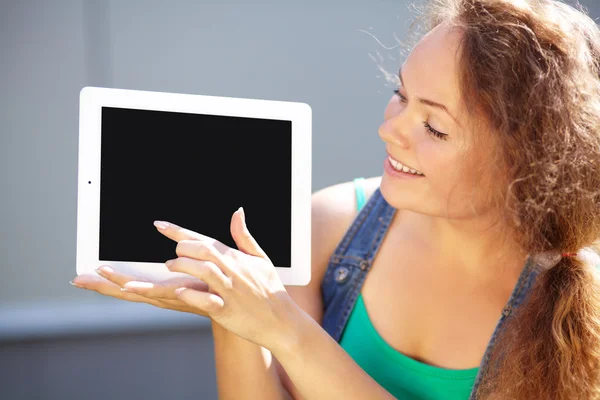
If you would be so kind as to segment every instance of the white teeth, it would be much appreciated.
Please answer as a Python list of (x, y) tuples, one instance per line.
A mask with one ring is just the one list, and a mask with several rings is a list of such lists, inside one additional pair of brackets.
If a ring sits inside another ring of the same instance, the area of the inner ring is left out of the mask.
[(405, 172), (406, 173), (411, 173), (417, 175), (422, 176), (424, 175), (420, 172), (414, 169), (412, 169), (402, 165), (402, 164), (395, 160), (390, 157), (388, 157), (389, 160), (391, 164), (396, 170)]

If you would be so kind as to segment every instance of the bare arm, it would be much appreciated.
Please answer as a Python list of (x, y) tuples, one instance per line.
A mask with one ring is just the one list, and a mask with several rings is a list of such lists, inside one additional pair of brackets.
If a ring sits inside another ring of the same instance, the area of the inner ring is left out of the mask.
[[(313, 277), (310, 284), (315, 283), (310, 291), (305, 287), (287, 287), (287, 291), (297, 304), (317, 322), (320, 328), (323, 316), (323, 305), (320, 287), (330, 256), (356, 216), (355, 190), (352, 181), (329, 187), (313, 194), (312, 229), (313, 255), (312, 253)], [(284, 385), (295, 400), (313, 399), (310, 393), (301, 393), (293, 382), (286, 370), (275, 356), (274, 361)], [(381, 177), (366, 178), (364, 184), (367, 200), (380, 185)], [(356, 365), (353, 360), (339, 361)], [(320, 371), (321, 366), (317, 365), (314, 371)], [(310, 377), (299, 377), (300, 381)]]
[[(336, 246), (356, 215), (356, 203), (348, 199), (354, 199), (354, 188), (351, 182), (335, 187), (329, 188), (313, 197), (313, 218), (319, 219), (313, 226), (313, 240), (321, 244), (313, 252), (313, 262), (322, 273), (319, 280), (318, 297), (296, 292), (305, 288), (293, 288), (287, 291), (300, 307), (300, 313), (305, 314), (297, 330), (300, 334), (292, 347), (272, 350), (284, 384), (296, 400), (345, 399), (394, 399), (394, 397), (358, 366), (346, 352), (321, 326), (323, 313), (320, 286), (329, 258)], [(380, 179), (372, 178), (365, 181), (367, 199), (379, 185)], [(314, 318), (306, 318), (307, 313)]]
[[(318, 374), (323, 368), (323, 364), (341, 364), (356, 368), (377, 387), (378, 385), (368, 377), (332, 339), (329, 344), (326, 339), (309, 344), (327, 350), (339, 348), (345, 361), (337, 360), (338, 355), (333, 354), (321, 357), (317, 360), (289, 360), (285, 355), (281, 355), (292, 372), (292, 380), (280, 362), (266, 349), (230, 333), (213, 322), (213, 329), (218, 392), (220, 400), (241, 399), (283, 399), (292, 400), (334, 398), (347, 398), (337, 395), (345, 392), (336, 392), (335, 387), (325, 380), (315, 381), (323, 383), (314, 385), (337, 394), (332, 397), (322, 396), (320, 391), (315, 395), (311, 392), (305, 392), (302, 384), (300, 392), (292, 382), (305, 382), (312, 379), (311, 374)], [(301, 310), (309, 316), (314, 323), (313, 329), (319, 329), (328, 336), (320, 327), (323, 315), (323, 307), (320, 286), (331, 254), (356, 215), (356, 204), (354, 200), (354, 188), (352, 182), (331, 186), (315, 193), (312, 197), (312, 272), (311, 282), (306, 286), (286, 286), (286, 290)], [(366, 181), (367, 198), (379, 186), (379, 178), (373, 178)], [(303, 363), (307, 366), (315, 361), (321, 364), (310, 367), (313, 371), (306, 371), (298, 375)], [(308, 331), (306, 337), (319, 338), (318, 334)], [(376, 388), (363, 398), (380, 398), (370, 396), (376, 393)], [(346, 374), (347, 370), (343, 369), (339, 373)], [(340, 375), (344, 381), (348, 377)]]
[(302, 324), (301, 333), (291, 347), (278, 347), (271, 350), (291, 380), (302, 399), (315, 400), (326, 399), (391, 400), (395, 398), (366, 373), (348, 354), (318, 323), (308, 316), (299, 320)]
[[(215, 350), (215, 359), (219, 399), (223, 400), (236, 399), (295, 399), (300, 400), (287, 376), (270, 351), (229, 332), (213, 322), (213, 331)], [(321, 239), (326, 233), (322, 211), (323, 192), (318, 192), (312, 195), (312, 218), (311, 238), (312, 255), (311, 263), (312, 267), (310, 283), (306, 286), (285, 286), (288, 292), (297, 305), (307, 312), (313, 319), (320, 322), (322, 317), (322, 304), (320, 292), (320, 284), (326, 268), (327, 251), (323, 248)]]
[(218, 398), (222, 400), (239, 399), (252, 399), (279, 400), (283, 399), (292, 400), (291, 396), (282, 384), (275, 366), (272, 361), (272, 356), (270, 351), (264, 348), (228, 332), (217, 324), (212, 322), (215, 353), (215, 361), (218, 392)]

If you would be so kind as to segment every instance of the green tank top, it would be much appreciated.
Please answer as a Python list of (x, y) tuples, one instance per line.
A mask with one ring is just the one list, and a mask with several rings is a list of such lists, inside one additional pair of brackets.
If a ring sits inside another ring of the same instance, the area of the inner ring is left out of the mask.
[[(358, 365), (391, 394), (399, 399), (414, 400), (468, 400), (479, 368), (459, 370), (446, 369), (433, 366), (414, 360), (391, 347), (377, 332), (370, 320), (362, 298), (362, 294), (359, 295), (340, 339), (339, 343)], [(362, 178), (355, 179), (357, 206), (360, 211), (366, 200), (362, 185)]]

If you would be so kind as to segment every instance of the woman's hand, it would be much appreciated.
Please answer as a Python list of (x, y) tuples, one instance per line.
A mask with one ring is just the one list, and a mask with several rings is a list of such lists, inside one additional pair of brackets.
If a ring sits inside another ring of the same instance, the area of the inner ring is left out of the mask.
[[(231, 248), (212, 238), (200, 235), (199, 240), (179, 240), (176, 248), (177, 258), (166, 262), (170, 271), (185, 273), (207, 283), (210, 289), (206, 292), (188, 288), (181, 288), (176, 290), (177, 297), (189, 306), (207, 313), (213, 321), (229, 331), (254, 343), (267, 348), (285, 345), (288, 340), (294, 339), (293, 328), (302, 312), (287, 293), (271, 261), (251, 235), (246, 227), (242, 208), (233, 214), (230, 227), (232, 236), (239, 250)], [(182, 228), (167, 223), (165, 228), (161, 230), (164, 235), (176, 240)]]
[(274, 346), (286, 346), (288, 341), (295, 340), (295, 331), (292, 327), (301, 323), (302, 312), (288, 295), (271, 261), (249, 233), (245, 224), (243, 210), (233, 213), (230, 228), (232, 236), (239, 250), (235, 250), (211, 238), (168, 223), (159, 222), (155, 224), (161, 233), (178, 242), (176, 250), (178, 257), (166, 263), (169, 270), (189, 274), (189, 281), (151, 282), (140, 282), (103, 266), (97, 271), (109, 280), (101, 284), (98, 277), (93, 282), (91, 277), (76, 277), (75, 283), (104, 294), (132, 301), (141, 301), (161, 307), (185, 311), (207, 316), (229, 331), (254, 343), (270, 349)]
[[(141, 281), (139, 277), (126, 274), (107, 266), (102, 266), (95, 271), (101, 276), (83, 274), (73, 279), (72, 284), (77, 287), (94, 291), (104, 295), (127, 301), (145, 303), (166, 309), (197, 314), (202, 316), (210, 317), (205, 311), (190, 306), (177, 297), (175, 290), (183, 287), (192, 289), (202, 292), (207, 292), (211, 290), (206, 283), (192, 276), (175, 277), (163, 280), (149, 280), (145, 278)], [(171, 230), (167, 236), (176, 241), (187, 240), (201, 240), (206, 237), (197, 233), (181, 228)]]
[(174, 278), (158, 281), (141, 281), (136, 277), (118, 272), (109, 267), (103, 266), (96, 271), (103, 277), (92, 275), (79, 275), (71, 282), (77, 287), (94, 291), (104, 295), (127, 301), (145, 303), (166, 309), (197, 314), (202, 316), (209, 317), (206, 313), (196, 308), (191, 307), (177, 297), (174, 290), (184, 287), (206, 292), (209, 288), (207, 284), (193, 277)]

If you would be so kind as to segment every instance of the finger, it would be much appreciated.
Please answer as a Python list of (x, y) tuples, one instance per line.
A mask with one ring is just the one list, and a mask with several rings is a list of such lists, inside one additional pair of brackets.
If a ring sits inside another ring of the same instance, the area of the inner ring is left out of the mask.
[(108, 296), (122, 300), (138, 303), (144, 303), (164, 309), (168, 309), (197, 314), (198, 315), (209, 316), (205, 313), (199, 313), (195, 308), (188, 305), (184, 305), (182, 301), (178, 297), (174, 300), (166, 299), (154, 299), (145, 297), (139, 294), (125, 292), (119, 287), (113, 283), (101, 277), (89, 275), (80, 275), (71, 282), (76, 286), (83, 289), (94, 291), (102, 295)]
[(155, 221), (154, 224), (162, 234), (175, 241), (178, 242), (185, 240), (204, 241), (216, 247), (221, 253), (225, 253), (229, 248), (229, 247), (217, 240), (208, 236), (186, 229), (172, 223), (164, 221)]
[(129, 281), (121, 289), (129, 292), (136, 293), (145, 297), (160, 299), (177, 299), (175, 292), (176, 288), (184, 287), (194, 289), (200, 291), (208, 291), (209, 289), (207, 284), (194, 278), (186, 279), (177, 278), (159, 282)]
[(241, 206), (232, 216), (230, 227), (231, 235), (239, 250), (247, 254), (263, 258), (268, 259), (266, 253), (264, 252), (250, 233), (245, 222), (245, 214), (243, 209)]
[[(177, 259), (167, 261), (166, 265), (169, 270), (175, 272), (182, 272), (197, 278), (206, 283), (208, 287), (219, 293), (221, 293), (232, 288), (231, 281), (216, 264), (210, 261), (196, 259), (180, 255)], [(186, 242), (180, 242), (179, 245)]]
[(152, 299), (146, 298), (138, 294), (121, 291), (121, 288), (117, 285), (103, 278), (91, 275), (79, 275), (71, 281), (78, 287), (88, 290), (94, 291), (100, 294), (132, 302), (146, 303), (160, 307), (165, 309), (165, 304), (161, 302)]
[(237, 251), (228, 247), (226, 252), (222, 252), (213, 245), (207, 242), (201, 241), (191, 241), (185, 240), (178, 243), (176, 247), (176, 254), (180, 257), (186, 257), (202, 261), (209, 261), (213, 263), (227, 276), (231, 276), (232, 270), (230, 264), (231, 256), (227, 254), (229, 253)]
[(168, 288), (163, 286), (159, 284), (155, 284), (151, 282), (135, 281), (130, 281), (125, 283), (121, 290), (127, 292), (135, 293), (147, 298), (160, 299), (173, 299), (177, 298), (175, 292), (174, 293), (175, 288)]
[(215, 313), (222, 309), (224, 305), (224, 302), (222, 298), (212, 293), (200, 292), (192, 289), (182, 288), (178, 288), (176, 293), (180, 300), (192, 307), (197, 308), (211, 314)]
[(122, 288), (127, 282), (132, 281), (139, 281), (141, 278), (130, 275), (127, 275), (114, 270), (112, 267), (106, 266), (102, 266), (95, 270), (100, 276)]
[(167, 237), (177, 242), (184, 240), (196, 240), (215, 241), (212, 238), (184, 228), (177, 225), (173, 223), (165, 221), (154, 221), (154, 224), (158, 231)]

